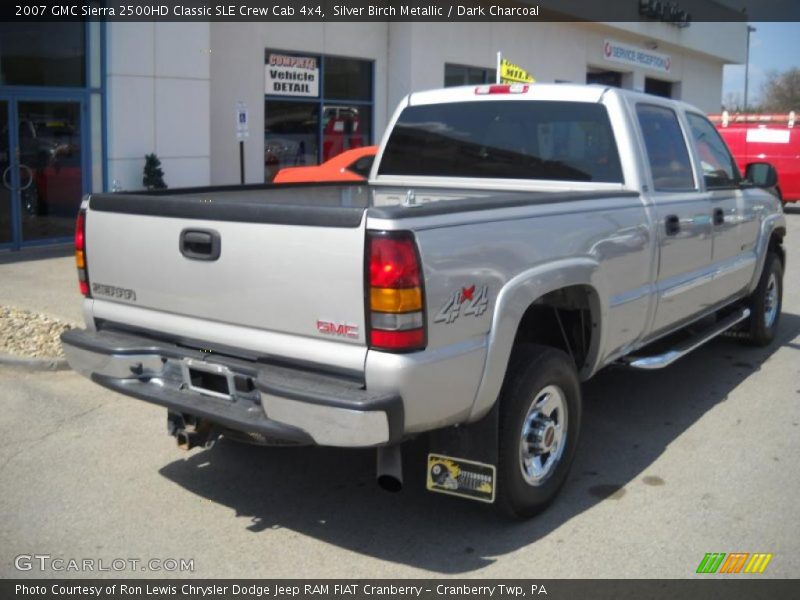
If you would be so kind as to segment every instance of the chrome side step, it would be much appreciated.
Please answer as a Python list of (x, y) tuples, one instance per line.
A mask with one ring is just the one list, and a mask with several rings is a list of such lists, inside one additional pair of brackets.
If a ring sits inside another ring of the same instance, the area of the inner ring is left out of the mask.
[(650, 370), (660, 369), (666, 367), (674, 362), (732, 327), (750, 316), (749, 308), (743, 308), (720, 321), (711, 328), (685, 341), (673, 348), (661, 354), (641, 357), (632, 356), (621, 359), (621, 363), (632, 368)]

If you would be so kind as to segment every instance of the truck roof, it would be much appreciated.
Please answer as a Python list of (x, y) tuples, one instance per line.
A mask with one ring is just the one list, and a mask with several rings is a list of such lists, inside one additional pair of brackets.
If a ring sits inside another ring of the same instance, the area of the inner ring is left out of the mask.
[[(602, 96), (609, 88), (601, 85), (547, 84), (489, 84), (471, 85), (414, 92), (408, 96), (408, 105), (419, 105), (455, 102), (495, 100), (499, 99), (510, 100), (520, 99), (576, 101), (583, 102), (598, 102)], [(510, 92), (501, 92), (501, 88), (510, 89)]]
[(481, 84), (429, 90), (411, 93), (407, 98), (407, 106), (458, 102), (504, 100), (526, 100), (584, 102), (594, 103), (600, 102), (603, 96), (608, 94), (632, 97), (642, 100), (651, 100), (667, 101), (686, 110), (701, 112), (696, 107), (678, 100), (657, 97), (640, 92), (595, 84), (584, 85), (580, 84), (534, 84)]

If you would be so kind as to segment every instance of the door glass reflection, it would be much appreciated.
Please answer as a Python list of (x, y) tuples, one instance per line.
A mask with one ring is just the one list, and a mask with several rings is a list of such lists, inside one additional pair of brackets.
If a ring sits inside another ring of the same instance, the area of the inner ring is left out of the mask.
[(11, 188), (11, 184), (8, 118), (8, 102), (0, 102), (0, 176), (2, 179), (0, 181), (0, 244), (12, 242)]
[(19, 102), (18, 107), (19, 179), (19, 195), (23, 242), (46, 238), (68, 237), (73, 234), (74, 222), (82, 197), (82, 177), (80, 104), (76, 102)]

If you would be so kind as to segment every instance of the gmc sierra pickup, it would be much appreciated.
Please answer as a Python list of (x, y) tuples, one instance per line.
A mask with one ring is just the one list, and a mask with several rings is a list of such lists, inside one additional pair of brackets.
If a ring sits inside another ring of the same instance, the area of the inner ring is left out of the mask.
[(168, 408), (168, 428), (183, 448), (210, 444), (220, 436), (267, 445), (377, 447), (379, 483), (398, 490), (402, 483), (401, 444), (411, 438), (427, 435), (430, 451), (425, 465), (427, 489), (491, 503), (520, 518), (537, 513), (552, 500), (565, 480), (576, 449), (581, 423), (581, 382), (613, 362), (644, 370), (664, 367), (727, 329), (758, 345), (773, 341), (781, 310), (785, 223), (779, 199), (764, 189), (775, 184), (773, 168), (759, 164), (742, 176), (715, 128), (698, 109), (671, 100), (604, 87), (536, 84), (477, 86), (415, 93), (402, 100), (382, 141), (368, 183), (188, 189), (149, 194), (93, 194), (85, 199), (77, 223), (76, 255), (86, 326), (61, 336), (70, 366), (108, 389)]

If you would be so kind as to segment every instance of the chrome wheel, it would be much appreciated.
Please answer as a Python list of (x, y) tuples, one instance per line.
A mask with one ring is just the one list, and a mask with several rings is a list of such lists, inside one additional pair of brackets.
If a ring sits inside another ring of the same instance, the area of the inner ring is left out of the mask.
[(561, 388), (555, 385), (548, 385), (535, 395), (524, 420), (520, 437), (519, 452), (519, 463), (523, 478), (528, 485), (539, 486), (553, 473), (563, 454), (566, 443), (568, 419), (565, 394)]
[(765, 291), (764, 314), (764, 324), (766, 328), (770, 329), (773, 325), (777, 316), (779, 303), (778, 296), (778, 284), (777, 279), (774, 273), (771, 273)]

